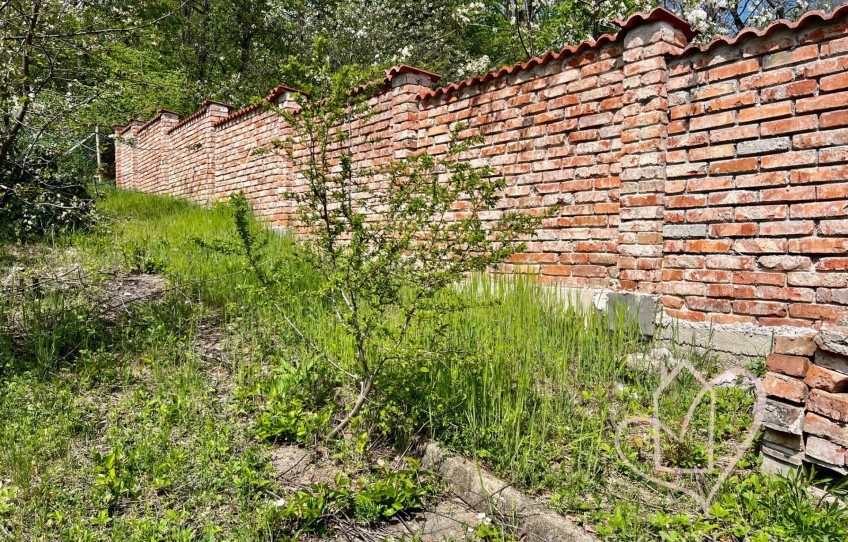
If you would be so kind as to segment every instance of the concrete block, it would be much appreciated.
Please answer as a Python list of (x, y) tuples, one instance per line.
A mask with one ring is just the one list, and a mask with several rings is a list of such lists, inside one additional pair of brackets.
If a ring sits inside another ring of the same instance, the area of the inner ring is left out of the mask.
[(797, 469), (799, 467), (769, 455), (763, 454), (761, 456), (762, 459), (761, 470), (764, 474), (786, 476)]
[(705, 238), (707, 234), (707, 224), (668, 224), (663, 226), (662, 234), (664, 238)]
[(659, 297), (645, 294), (625, 293), (614, 293), (610, 292), (607, 296), (605, 309), (609, 317), (611, 329), (615, 324), (615, 312), (623, 307), (623, 310), (637, 318), (640, 331), (647, 336), (653, 336), (657, 323), (657, 319), (661, 309)]

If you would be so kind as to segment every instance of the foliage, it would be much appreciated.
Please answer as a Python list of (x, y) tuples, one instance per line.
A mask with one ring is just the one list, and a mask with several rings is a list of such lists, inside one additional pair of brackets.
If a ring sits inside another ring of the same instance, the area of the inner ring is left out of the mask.
[(436, 489), (427, 473), (421, 469), (417, 461), (407, 458), (408, 468), (394, 470), (384, 467), (355, 481), (342, 474), (336, 476), (333, 486), (323, 483), (313, 483), (306, 489), (300, 489), (283, 496), (269, 511), (267, 521), (277, 531), (288, 534), (315, 533), (324, 536), (335, 523), (346, 517), (353, 518), (356, 523), (371, 524), (386, 520), (400, 514), (416, 511), (424, 507), (427, 497), (436, 494)]
[[(751, 474), (743, 478), (735, 477), (729, 479), (723, 492), (710, 509), (710, 518), (702, 518), (687, 514), (677, 514), (657, 511), (647, 515), (647, 528), (657, 538), (670, 541), (697, 540), (710, 538), (722, 540), (748, 540), (758, 542), (785, 540), (813, 541), (843, 539), (848, 533), (848, 509), (839, 505), (839, 499), (845, 499), (848, 480), (837, 483), (827, 479), (818, 480), (814, 468), (806, 472), (798, 471), (786, 477), (780, 476), (773, 477)], [(637, 508), (620, 505), (610, 514), (601, 514), (604, 518), (598, 532), (603, 536), (624, 540), (637, 540), (635, 525), (644, 522), (644, 518), (639, 518)], [(815, 484), (823, 484), (827, 488), (820, 497), (813, 494), (811, 488)]]
[[(296, 195), (300, 230), (309, 234), (311, 250), (304, 253), (324, 281), (323, 293), (334, 308), (340, 323), (353, 342), (354, 364), (337, 363), (340, 372), (359, 381), (359, 395), (350, 411), (327, 436), (334, 438), (359, 414), (385, 365), (414, 362), (407, 339), (408, 332), (427, 314), (439, 314), (453, 307), (439, 294), (471, 272), (481, 271), (499, 263), (525, 246), (520, 240), (533, 234), (541, 217), (509, 210), (502, 218), (486, 221), (482, 218), (498, 206), (505, 183), (489, 166), (476, 169), (460, 158), (483, 140), (460, 123), (453, 127), (445, 156), (423, 153), (390, 162), (384, 166), (372, 169), (355, 162), (348, 134), (350, 125), (368, 122), (367, 91), (352, 95), (349, 89), (359, 87), (355, 71), (343, 70), (334, 78), (334, 92), (320, 101), (305, 103), (297, 113), (282, 111), (294, 134), (282, 144), (305, 178), (306, 189)], [(305, 147), (303, 157), (295, 154)], [(322, 357), (332, 356), (322, 349)]]
[(84, 177), (80, 177), (80, 170), (65, 161), (58, 162), (36, 154), (25, 167), (13, 161), (0, 162), (0, 236), (21, 240), (39, 237), (67, 229), (87, 227), (95, 218), (93, 205), (94, 199), (90, 194)]
[[(229, 206), (204, 209), (172, 198), (108, 190), (100, 208), (108, 218), (95, 229), (65, 234), (31, 245), (3, 246), (1, 265), (56, 270), (79, 264), (85, 269), (113, 269), (125, 264), (123, 247), (141, 247), (147, 258), (161, 259), (172, 293), (121, 314), (119, 327), (84, 317), (98, 297), (78, 295), (79, 309), (39, 311), (41, 323), (24, 328), (43, 332), (59, 320), (70, 335), (72, 321), (91, 328), (95, 337), (65, 360), (45, 347), (42, 363), (33, 363), (18, 322), (19, 306), (51, 297), (42, 279), (42, 294), (21, 298), (4, 289), (0, 359), (17, 361), (4, 367), (0, 389), (0, 526), (17, 539), (124, 540), (133, 541), (205, 539), (259, 540), (284, 539), (300, 526), (297, 514), (279, 520), (277, 499), (284, 509), (291, 501), (270, 460), (280, 438), (256, 438), (260, 418), (275, 407), (287, 411), (297, 398), (305, 418), (350, 404), (350, 394), (339, 388), (338, 371), (287, 324), (278, 304), (310, 336), (333, 352), (349, 355), (352, 344), (322, 292), (323, 283), (303, 260), (304, 246), (250, 224), (254, 234), (267, 239), (266, 252), (274, 256), (269, 288), (261, 285), (243, 256), (202, 249), (193, 239), (200, 231), (208, 243), (230, 231), (229, 242), (238, 243)], [(704, 533), (728, 540), (753, 540), (765, 531), (773, 540), (791, 539), (794, 532), (815, 540), (825, 528), (841, 541), (846, 519), (807, 489), (807, 482), (753, 476), (754, 456), (748, 455), (717, 498), (711, 516), (704, 516), (681, 495), (647, 485), (622, 464), (611, 443), (616, 421), (648, 412), (659, 377), (626, 362), (627, 354), (644, 348), (637, 327), (622, 315), (585, 312), (531, 280), (474, 276), (444, 296), (460, 309), (422, 320), (409, 336), (412, 363), (387, 365), (371, 404), (349, 428), (355, 437), (324, 452), (342, 462), (351, 484), (341, 488), (356, 493), (383, 478), (383, 468), (374, 468), (375, 446), (391, 442), (405, 449), (410, 434), (436, 438), (442, 445), (472, 457), (526, 491), (550, 494), (553, 507), (620, 540), (696, 539)], [(750, 393), (729, 388), (718, 394), (716, 418), (717, 451), (730, 450), (750, 424)], [(389, 510), (387, 496), (408, 486), (395, 479), (340, 524), (328, 515), (325, 526), (358, 526)], [(676, 424), (697, 388), (687, 379), (674, 386), (660, 407), (665, 420)], [(108, 455), (120, 448), (122, 456), (114, 475), (128, 483), (93, 485)], [(226, 342), (211, 355), (200, 355), (196, 347), (212, 330), (227, 334)], [(708, 376), (717, 371), (710, 358), (677, 351)], [(633, 440), (625, 451), (637, 462), (651, 452), (650, 443)], [(471, 526), (482, 540), (507, 539), (485, 523)], [(110, 509), (111, 486), (119, 496)], [(680, 453), (683, 463), (699, 457)]]

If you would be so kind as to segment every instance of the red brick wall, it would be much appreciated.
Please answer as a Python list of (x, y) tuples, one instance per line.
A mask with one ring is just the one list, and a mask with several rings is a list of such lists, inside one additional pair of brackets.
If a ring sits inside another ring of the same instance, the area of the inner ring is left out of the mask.
[[(370, 99), (375, 114), (350, 126), (355, 164), (366, 168), (423, 148), (435, 155), (444, 154), (450, 128), (461, 120), (487, 139), (467, 156), (473, 163), (491, 165), (508, 180), (502, 207), (491, 214), (493, 219), (508, 209), (538, 210), (561, 204), (561, 214), (545, 222), (526, 251), (503, 264), (503, 271), (538, 271), (542, 280), (579, 288), (592, 287), (660, 296), (666, 315), (700, 323), (809, 326), (824, 322), (848, 323), (848, 76), (848, 6), (829, 15), (810, 13), (797, 23), (778, 22), (763, 31), (750, 31), (703, 46), (687, 45), (693, 34), (687, 24), (661, 9), (629, 18), (617, 34), (437, 90), (428, 90), (432, 75), (406, 66), (389, 71), (385, 90)], [(305, 149), (295, 149), (295, 162), (271, 147), (290, 136), (290, 128), (279, 114), (254, 105), (226, 117), (221, 107), (213, 114), (209, 107), (175, 128), (177, 116), (164, 112), (136, 131), (136, 146), (116, 152), (120, 185), (144, 191), (173, 194), (206, 203), (240, 189), (248, 195), (257, 213), (274, 226), (292, 225), (293, 195), (305, 187), (295, 165)], [(294, 107), (291, 90), (278, 86), (267, 99), (285, 107)]]
[(818, 320), (834, 321), (845, 317), (848, 300), (848, 179), (848, 25), (843, 17), (824, 25), (818, 24), (797, 30), (785, 29), (762, 38), (749, 39), (671, 60), (669, 67), (669, 115), (664, 221), (663, 302), (668, 314), (687, 320), (770, 325), (808, 326)]
[(470, 158), (473, 163), (490, 165), (505, 177), (507, 186), (501, 208), (493, 213), (498, 218), (504, 211), (541, 209), (562, 205), (561, 215), (546, 221), (525, 253), (514, 256), (503, 269), (538, 270), (545, 280), (555, 280), (569, 286), (614, 287), (618, 274), (619, 189), (621, 182), (623, 79), (622, 45), (618, 42), (602, 46), (448, 94), (422, 100), (418, 133), (418, 145), (436, 155), (444, 153), (454, 122), (465, 122), (475, 131), (485, 136), (485, 143), (475, 148)]

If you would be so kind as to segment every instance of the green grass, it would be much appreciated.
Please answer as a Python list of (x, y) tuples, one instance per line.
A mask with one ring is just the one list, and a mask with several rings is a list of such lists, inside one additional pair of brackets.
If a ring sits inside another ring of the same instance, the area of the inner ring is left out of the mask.
[[(110, 190), (100, 204), (103, 223), (93, 231), (61, 235), (28, 251), (4, 246), (4, 266), (26, 258), (27, 266), (59, 268), (79, 263), (88, 271), (117, 269), (163, 273), (168, 281), (164, 300), (147, 304), (117, 323), (95, 317), (98, 300), (86, 289), (58, 290), (25, 298), (5, 296), (1, 304), (3, 322), (17, 334), (2, 334), (2, 386), (0, 413), (9, 423), (0, 426), (0, 475), (13, 498), (0, 491), (0, 522), (13, 538), (157, 540), (268, 539), (268, 497), (280, 491), (269, 472), (268, 455), (276, 441), (314, 442), (331, 418), (344, 410), (346, 382), (314, 349), (316, 345), (343, 364), (352, 363), (351, 344), (323, 295), (317, 275), (301, 258), (305, 248), (287, 236), (261, 231), (267, 241), (265, 271), (277, 279), (271, 291), (263, 289), (242, 258), (205, 249), (199, 242), (234, 237), (231, 213), (224, 204), (206, 210), (175, 199)], [(370, 447), (404, 446), (416, 436), (433, 437), (455, 451), (471, 456), (562, 512), (577, 517), (618, 540), (673, 538), (700, 539), (710, 532), (733, 540), (748, 536), (778, 537), (808, 532), (779, 512), (811, 501), (796, 480), (785, 492), (801, 496), (794, 502), (774, 497), (774, 482), (754, 476), (755, 456), (750, 453), (719, 498), (723, 508), (710, 518), (703, 517), (691, 500), (644, 482), (624, 464), (614, 448), (615, 426), (625, 418), (648, 415), (660, 375), (626, 365), (626, 355), (651, 348), (624, 312), (608, 315), (588, 310), (527, 278), (472, 277), (457, 288), (457, 311), (427, 315), (411, 335), (404, 360), (388, 368), (364, 414), (353, 424), (348, 440), (335, 444), (333, 454), (350, 459), (365, 457)], [(731, 450), (750, 425), (751, 393), (728, 388), (718, 392), (716, 432), (719, 452)], [(232, 388), (226, 392), (192, 345), (212, 327), (223, 331), (231, 343), (223, 370)], [(661, 417), (671, 425), (679, 423), (698, 388), (692, 376), (678, 379), (661, 400)], [(668, 463), (683, 467), (704, 463), (703, 441), (695, 437), (661, 452)], [(625, 435), (624, 451), (631, 462), (643, 465), (652, 454), (651, 440), (642, 435)], [(809, 514), (837, 536), (838, 513), (811, 508)], [(680, 352), (708, 376), (717, 370), (709, 356)], [(701, 437), (706, 429), (706, 409), (697, 408), (693, 432)], [(735, 504), (726, 498), (741, 485), (749, 495)], [(290, 327), (284, 315), (296, 323), (304, 337)]]

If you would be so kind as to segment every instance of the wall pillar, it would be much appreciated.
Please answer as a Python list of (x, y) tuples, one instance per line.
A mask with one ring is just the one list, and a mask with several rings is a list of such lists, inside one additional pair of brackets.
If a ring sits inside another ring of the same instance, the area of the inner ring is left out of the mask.
[(664, 188), (665, 182), (665, 151), (669, 113), (666, 84), (668, 72), (666, 55), (677, 53), (688, 43), (692, 31), (673, 22), (658, 21), (636, 27), (628, 31), (624, 38), (624, 96), (623, 104), (620, 206), (620, 219), (618, 240), (620, 289), (625, 291), (659, 295), (662, 289)]

